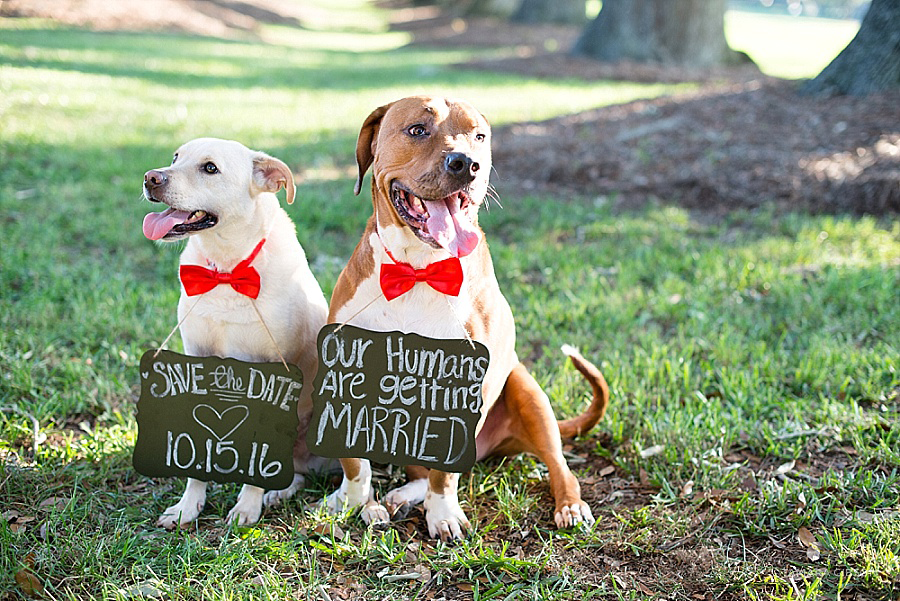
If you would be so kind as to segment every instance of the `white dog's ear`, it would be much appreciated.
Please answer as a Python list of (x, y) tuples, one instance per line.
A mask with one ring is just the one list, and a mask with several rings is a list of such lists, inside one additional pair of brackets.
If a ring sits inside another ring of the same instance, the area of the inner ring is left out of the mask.
[(287, 204), (292, 204), (295, 197), (295, 184), (291, 169), (283, 162), (262, 152), (256, 152), (253, 157), (253, 182), (260, 188), (266, 191), (276, 193), (283, 187), (286, 191)]

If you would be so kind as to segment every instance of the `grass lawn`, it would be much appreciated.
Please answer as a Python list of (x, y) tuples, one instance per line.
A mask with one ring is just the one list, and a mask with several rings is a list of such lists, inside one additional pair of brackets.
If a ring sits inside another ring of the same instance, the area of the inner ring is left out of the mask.
[[(162, 341), (175, 324), (177, 247), (152, 244), (141, 235), (140, 220), (152, 207), (139, 195), (144, 171), (167, 164), (179, 143), (204, 134), (233, 138), (282, 158), (303, 176), (291, 213), (315, 274), (328, 295), (362, 230), (371, 200), (353, 196), (355, 134), (370, 109), (401, 96), (428, 91), (466, 97), (500, 126), (673, 91), (662, 85), (537, 80), (450, 68), (469, 53), (404, 48), (405, 37), (383, 30), (384, 12), (373, 9), (341, 30), (268, 27), (263, 40), (222, 40), (180, 35), (87, 32), (40, 21), (0, 20), (0, 408), (0, 439), (0, 600), (19, 599), (37, 588), (49, 599), (526, 598), (810, 599), (895, 598), (900, 584), (900, 224), (896, 219), (737, 213), (717, 222), (662, 204), (623, 214), (596, 200), (509, 196), (482, 216), (500, 281), (517, 318), (519, 351), (564, 417), (579, 412), (588, 391), (557, 349), (570, 342), (602, 366), (614, 394), (608, 415), (590, 435), (566, 447), (598, 522), (590, 532), (553, 530), (552, 503), (544, 467), (527, 456), (480, 465), (461, 481), (462, 505), (477, 526), (473, 535), (455, 546), (426, 540), (420, 513), (386, 531), (369, 530), (352, 517), (331, 518), (306, 510), (334, 486), (323, 477), (284, 507), (267, 511), (256, 528), (230, 528), (221, 521), (237, 493), (234, 485), (212, 485), (206, 509), (194, 531), (162, 532), (152, 522), (181, 492), (181, 482), (144, 478), (131, 469), (139, 356)], [(382, 493), (399, 472), (386, 468), (376, 475)], [(320, 4), (344, 12), (356, 0)]]
[(731, 47), (746, 52), (767, 75), (791, 79), (814, 77), (836, 57), (856, 34), (859, 28), (859, 21), (789, 16), (756, 12), (730, 11), (726, 14), (725, 27), (726, 37)]

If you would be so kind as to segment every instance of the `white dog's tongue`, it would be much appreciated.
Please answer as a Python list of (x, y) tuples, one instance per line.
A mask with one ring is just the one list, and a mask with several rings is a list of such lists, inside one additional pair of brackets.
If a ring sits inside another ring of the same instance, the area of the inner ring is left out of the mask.
[(162, 238), (174, 227), (186, 221), (190, 217), (191, 213), (187, 211), (180, 211), (173, 208), (169, 208), (164, 211), (151, 213), (145, 216), (143, 223), (143, 232), (146, 237), (151, 240), (158, 240)]
[(436, 201), (423, 201), (430, 216), (426, 223), (428, 231), (438, 244), (447, 250), (455, 257), (463, 257), (469, 255), (477, 246), (480, 240), (480, 235), (478, 229), (461, 209), (459, 193), (456, 193)]

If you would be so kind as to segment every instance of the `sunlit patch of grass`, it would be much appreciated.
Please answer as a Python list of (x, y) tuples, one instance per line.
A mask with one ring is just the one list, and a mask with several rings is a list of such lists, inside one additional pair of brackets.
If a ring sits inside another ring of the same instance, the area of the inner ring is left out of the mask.
[(815, 77), (846, 46), (855, 35), (859, 27), (859, 22), (852, 20), (844, 20), (788, 16), (732, 10), (726, 13), (725, 26), (726, 36), (731, 47), (746, 52), (764, 73), (773, 76), (793, 79)]

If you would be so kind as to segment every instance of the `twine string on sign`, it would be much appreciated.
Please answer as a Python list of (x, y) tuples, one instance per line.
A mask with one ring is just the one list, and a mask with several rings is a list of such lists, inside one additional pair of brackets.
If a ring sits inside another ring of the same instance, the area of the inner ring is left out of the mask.
[(154, 354), (152, 358), (156, 358), (163, 348), (168, 342), (175, 333), (181, 326), (197, 305), (202, 297), (201, 294), (190, 307), (183, 317), (181, 318), (169, 334), (165, 339), (160, 345)]
[(275, 339), (268, 327), (264, 319), (256, 304), (256, 300), (251, 298), (251, 303), (263, 327), (270, 339), (282, 363), (287, 371), (290, 371), (287, 363), (279, 348)]
[[(291, 371), (275, 339), (267, 325), (263, 317), (256, 304), (255, 299), (250, 298), (251, 304), (259, 320), (273, 345), (280, 360), (287, 371)], [(185, 314), (179, 321), (154, 353), (153, 357), (156, 358), (174, 334), (181, 326), (197, 305), (203, 296), (201, 293)]]

